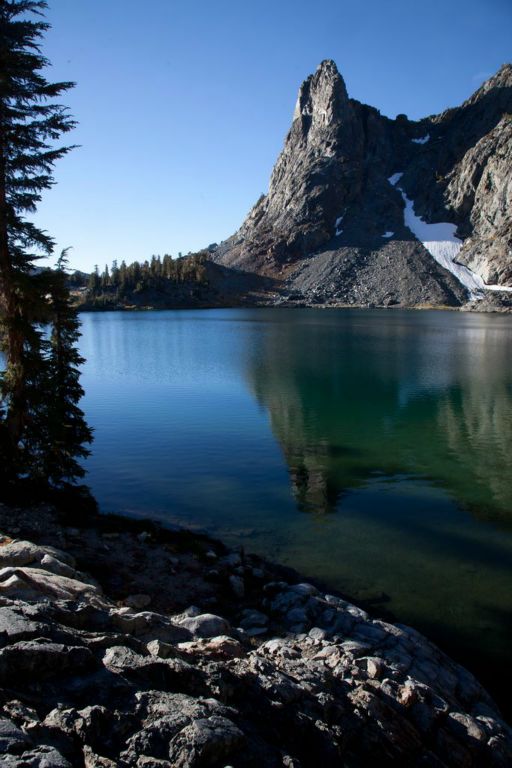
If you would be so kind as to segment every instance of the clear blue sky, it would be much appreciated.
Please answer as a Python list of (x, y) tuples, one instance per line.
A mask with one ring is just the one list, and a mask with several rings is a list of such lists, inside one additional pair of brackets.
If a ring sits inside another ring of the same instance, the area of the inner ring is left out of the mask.
[(52, 25), (43, 50), (52, 63), (51, 78), (76, 80), (78, 86), (63, 99), (80, 123), (71, 140), (81, 146), (56, 166), (56, 186), (46, 194), (35, 220), (54, 236), (59, 248), (72, 245), (72, 266), (87, 270), (115, 259), (142, 260), (154, 254), (189, 252), (231, 235), (261, 193), (266, 191), (270, 174), (290, 124), (298, 87), (325, 57), (335, 59), (351, 96), (372, 105), (391, 117), (402, 111), (415, 119), (460, 103), (503, 63), (512, 59), (512, 0), (260, 0), (252, 4), (238, 0), (148, 0), (50, 0), (48, 19)]

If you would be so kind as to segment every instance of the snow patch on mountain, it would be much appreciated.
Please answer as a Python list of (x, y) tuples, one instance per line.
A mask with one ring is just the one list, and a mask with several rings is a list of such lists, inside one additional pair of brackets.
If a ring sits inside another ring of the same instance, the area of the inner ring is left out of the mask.
[(440, 265), (452, 273), (468, 290), (472, 298), (481, 297), (481, 292), (484, 286), (482, 278), (463, 265), (458, 264), (455, 260), (462, 246), (462, 241), (455, 234), (456, 228), (454, 224), (446, 222), (429, 224), (415, 214), (413, 201), (408, 198), (404, 191), (400, 189), (405, 204), (404, 219), (406, 225)]
[(431, 135), (427, 134), (424, 136), (419, 138), (415, 138), (411, 139), (412, 142), (418, 144), (425, 144), (430, 140), (430, 136)]
[(403, 174), (403, 172), (397, 172), (387, 179), (392, 186), (396, 186), (398, 182), (402, 178)]

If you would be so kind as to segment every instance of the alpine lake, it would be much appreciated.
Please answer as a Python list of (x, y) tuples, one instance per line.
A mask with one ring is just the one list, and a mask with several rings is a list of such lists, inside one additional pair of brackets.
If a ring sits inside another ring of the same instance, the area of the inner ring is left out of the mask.
[(250, 309), (83, 313), (81, 351), (86, 359), (81, 380), (86, 392), (82, 405), (96, 437), (87, 463), (87, 481), (103, 510), (204, 530), (228, 543), (293, 567), (382, 617), (415, 626), (476, 674), (510, 715), (512, 624), (512, 316), (438, 311), (262, 308)]

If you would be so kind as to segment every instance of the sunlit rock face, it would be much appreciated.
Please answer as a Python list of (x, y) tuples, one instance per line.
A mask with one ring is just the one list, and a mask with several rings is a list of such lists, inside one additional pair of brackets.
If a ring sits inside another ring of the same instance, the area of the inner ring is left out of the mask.
[[(506, 65), (460, 107), (416, 122), (400, 114), (394, 121), (381, 115), (377, 110), (348, 97), (345, 84), (333, 61), (327, 60), (302, 84), (285, 144), (271, 176), (268, 194), (260, 198), (237, 233), (219, 246), (214, 258), (225, 265), (282, 279), (285, 292), (299, 300), (322, 303), (397, 305), (441, 304), (458, 306), (488, 289), (512, 288), (511, 180), (512, 156), (512, 66)], [(421, 240), (410, 226), (411, 215), (407, 216), (408, 201), (413, 216), (426, 225), (444, 224), (452, 229), (457, 247), (447, 249), (443, 242)], [(389, 181), (399, 174), (401, 179), (399, 187)]]
[(485, 283), (512, 286), (512, 116), (508, 115), (501, 119), (497, 126), (468, 151), (450, 174), (446, 197), (451, 207), (463, 216), (469, 212), (469, 222), (465, 225), (470, 233), (459, 260), (481, 276)]

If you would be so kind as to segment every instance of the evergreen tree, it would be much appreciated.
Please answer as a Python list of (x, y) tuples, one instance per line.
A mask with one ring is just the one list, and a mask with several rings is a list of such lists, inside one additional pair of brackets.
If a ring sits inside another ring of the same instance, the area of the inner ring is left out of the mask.
[(55, 272), (49, 272), (49, 291), (51, 306), (51, 334), (48, 373), (49, 391), (53, 392), (46, 412), (46, 449), (43, 454), (42, 474), (54, 487), (60, 487), (67, 483), (72, 483), (78, 478), (83, 477), (84, 471), (76, 458), (85, 458), (89, 453), (85, 446), (92, 441), (92, 432), (85, 422), (84, 415), (78, 404), (84, 393), (79, 381), (80, 376), (79, 367), (84, 361), (77, 349), (76, 345), (80, 335), (78, 314), (71, 302), (70, 298), (66, 268), (68, 263), (67, 255), (69, 248), (60, 253)]
[(53, 101), (74, 84), (67, 82), (49, 83), (42, 73), (49, 61), (41, 54), (40, 42), (49, 25), (41, 18), (48, 4), (42, 0), (0, 0), (0, 315), (2, 346), (7, 368), (0, 380), (0, 449), (4, 452), (0, 459), (0, 470), (7, 479), (32, 477), (44, 463), (45, 439), (48, 424), (46, 416), (47, 403), (56, 395), (48, 389), (52, 380), (51, 368), (54, 363), (48, 339), (43, 334), (43, 325), (49, 321), (51, 312), (47, 297), (48, 283), (47, 275), (34, 273), (34, 260), (52, 253), (54, 244), (49, 235), (27, 220), (26, 215), (34, 212), (44, 190), (53, 186), (53, 164), (73, 147), (56, 147), (56, 141), (75, 126), (66, 108)]
[(117, 288), (119, 285), (119, 269), (117, 260), (113, 259), (110, 275), (110, 284), (113, 288)]
[(110, 286), (111, 282), (110, 281), (110, 275), (108, 265), (105, 265), (104, 271), (103, 272), (101, 276), (101, 286), (102, 290), (107, 290)]
[(93, 295), (99, 293), (101, 286), (101, 282), (100, 278), (98, 265), (95, 265), (94, 270), (91, 274), (89, 278), (88, 287), (89, 292)]

